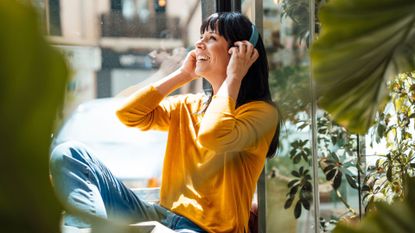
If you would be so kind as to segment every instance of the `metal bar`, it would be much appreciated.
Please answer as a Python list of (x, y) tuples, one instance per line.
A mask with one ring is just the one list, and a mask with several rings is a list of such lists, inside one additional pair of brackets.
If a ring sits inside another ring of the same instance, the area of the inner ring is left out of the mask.
[(362, 215), (362, 208), (361, 191), (361, 166), (360, 143), (360, 138), (358, 134), (357, 135), (357, 163), (356, 163), (358, 174), (357, 178), (358, 188), (358, 193), (359, 211), (359, 219), (361, 219)]
[(46, 30), (46, 34), (49, 35), (50, 35), (50, 17), (49, 13), (50, 15), (49, 4), (49, 0), (44, 0), (45, 14)]
[[(320, 214), (319, 186), (318, 181), (318, 157), (317, 144), (318, 146), (317, 139), (317, 103), (315, 89), (315, 84), (313, 80), (313, 76), (311, 72), (312, 62), (310, 58), (310, 67), (309, 71), (311, 94), (311, 117), (312, 143), (311, 147), (312, 157), (312, 166), (313, 188), (313, 200), (314, 222), (314, 232), (319, 233), (319, 229), (320, 223), (319, 224)], [(312, 44), (315, 38), (315, 0), (309, 0), (309, 23), (310, 33), (309, 44)]]
[[(202, 19), (202, 21), (210, 15), (216, 12), (217, 12), (218, 4), (218, 2), (217, 1), (207, 0), (201, 0)], [(205, 92), (206, 93), (211, 93), (213, 92), (212, 88), (210, 84), (207, 80), (203, 79), (203, 89)]]
[(231, 0), (231, 11), (240, 12), (241, 12), (241, 0)]
[[(267, 231), (266, 218), (267, 214), (267, 210), (266, 177), (266, 173), (267, 161), (265, 161), (264, 167), (259, 178), (257, 185), (257, 191), (258, 213), (258, 233), (266, 233)], [(255, 0), (252, 9), (252, 18), (253, 22), (256, 26), (257, 29), (260, 34), (263, 34), (263, 5), (262, 0)]]
[(262, 233), (266, 233), (267, 229), (266, 222), (267, 204), (266, 185), (266, 166), (267, 162), (265, 162), (265, 165), (262, 171), (259, 179), (257, 184), (257, 188), (258, 216), (258, 232)]
[(263, 1), (261, 0), (254, 0), (254, 7), (252, 7), (252, 18), (256, 27), (261, 35), (263, 34)]
[(227, 12), (231, 11), (231, 1), (227, 0), (216, 0), (217, 5), (216, 12)]

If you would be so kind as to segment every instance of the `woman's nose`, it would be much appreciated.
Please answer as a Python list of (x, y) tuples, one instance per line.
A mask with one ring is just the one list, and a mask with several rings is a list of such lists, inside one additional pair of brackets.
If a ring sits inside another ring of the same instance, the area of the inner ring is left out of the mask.
[(195, 43), (195, 47), (199, 49), (204, 49), (205, 47), (205, 45), (202, 39), (200, 39)]

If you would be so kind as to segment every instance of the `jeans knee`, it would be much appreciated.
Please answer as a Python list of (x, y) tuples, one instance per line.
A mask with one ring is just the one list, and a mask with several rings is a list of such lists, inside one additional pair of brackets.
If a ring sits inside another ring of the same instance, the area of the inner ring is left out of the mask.
[(74, 158), (74, 153), (75, 153), (84, 149), (84, 145), (76, 141), (68, 141), (63, 143), (62, 143), (53, 148), (51, 153), (50, 160), (50, 168), (52, 175), (57, 171), (61, 170), (67, 163), (65, 161), (65, 157), (68, 158)]

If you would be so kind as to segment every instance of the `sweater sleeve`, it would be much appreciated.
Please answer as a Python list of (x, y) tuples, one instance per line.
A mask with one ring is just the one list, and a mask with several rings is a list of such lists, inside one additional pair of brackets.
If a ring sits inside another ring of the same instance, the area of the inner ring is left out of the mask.
[(198, 140), (201, 145), (207, 148), (220, 152), (224, 152), (241, 151), (249, 147), (256, 145), (266, 134), (276, 130), (278, 114), (276, 109), (271, 105), (263, 101), (257, 101), (248, 103), (235, 110), (235, 101), (229, 97), (214, 96), (202, 120), (198, 135)]
[(126, 103), (117, 110), (116, 114), (121, 122), (126, 125), (130, 127), (137, 127), (143, 130), (148, 130), (150, 129), (166, 131), (169, 127), (171, 112), (175, 107), (178, 103), (177, 98), (171, 97), (166, 98), (160, 93), (152, 86), (147, 86), (140, 90), (127, 100)]

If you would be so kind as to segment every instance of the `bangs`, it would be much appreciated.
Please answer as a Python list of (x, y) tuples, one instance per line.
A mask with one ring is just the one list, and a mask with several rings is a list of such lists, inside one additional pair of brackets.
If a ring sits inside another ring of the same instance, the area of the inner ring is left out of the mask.
[(217, 13), (212, 15), (203, 22), (200, 28), (200, 34), (202, 34), (207, 31), (211, 30), (214, 31), (219, 34), (222, 35), (220, 32), (221, 31), (219, 28), (219, 32), (216, 32), (216, 27), (219, 20), (219, 16)]
[(203, 21), (200, 30), (200, 35), (207, 31), (211, 30), (220, 35), (223, 36), (230, 46), (236, 41), (246, 40), (250, 37), (251, 27), (252, 24), (249, 20), (239, 13), (233, 12), (221, 12), (213, 14)]
[(233, 37), (235, 36), (231, 36), (232, 32), (232, 30), (229, 26), (225, 29), (227, 20), (228, 21), (225, 14), (219, 13), (215, 13), (202, 22), (202, 24), (200, 28), (200, 34), (202, 34), (207, 31), (211, 30), (220, 35), (224, 37), (229, 43), (233, 41), (235, 41)]

